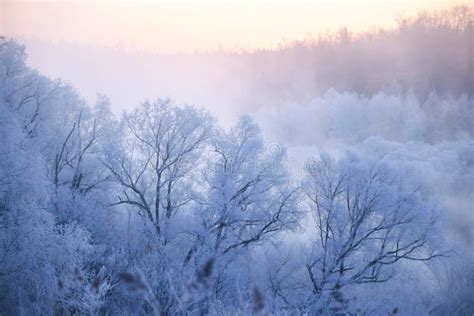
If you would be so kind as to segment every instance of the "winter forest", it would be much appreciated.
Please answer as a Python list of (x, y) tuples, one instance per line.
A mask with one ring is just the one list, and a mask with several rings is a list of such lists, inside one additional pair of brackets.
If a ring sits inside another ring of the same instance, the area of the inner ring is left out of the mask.
[[(93, 103), (65, 78), (52, 78), (29, 64), (29, 46), (36, 51), (60, 50), (52, 44), (28, 43), (9, 37), (0, 38), (0, 315), (474, 315), (474, 7), (465, 5), (442, 11), (425, 12), (399, 19), (397, 28), (355, 34), (346, 29), (309, 40), (285, 43), (276, 49), (248, 51), (222, 51), (170, 56), (136, 55), (112, 51), (105, 55), (87, 48), (64, 47), (86, 57), (61, 61), (71, 72), (94, 67), (95, 63), (121, 65), (103, 79), (114, 92), (99, 91)], [(117, 110), (113, 100), (130, 101), (119, 93), (141, 93), (153, 85), (158, 93), (139, 95), (140, 101)], [(141, 77), (125, 87), (120, 75)], [(153, 60), (148, 66), (134, 67), (142, 61)]]

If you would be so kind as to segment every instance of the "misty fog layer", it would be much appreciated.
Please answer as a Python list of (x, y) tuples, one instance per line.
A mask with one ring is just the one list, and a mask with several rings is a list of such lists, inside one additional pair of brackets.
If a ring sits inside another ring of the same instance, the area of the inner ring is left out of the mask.
[(278, 50), (242, 51), (226, 51), (178, 55), (158, 55), (129, 51), (105, 49), (68, 42), (52, 43), (30, 39), (24, 40), (28, 48), (30, 63), (48, 75), (61, 78), (73, 84), (86, 99), (92, 102), (97, 93), (103, 93), (110, 97), (114, 108), (119, 114), (122, 109), (130, 109), (145, 98), (168, 96), (179, 102), (204, 106), (211, 109), (215, 115), (228, 123), (238, 115), (255, 111), (260, 108), (271, 110), (287, 103), (306, 103), (332, 89), (342, 92), (350, 91), (367, 96), (385, 91), (397, 94), (413, 93), (423, 103), (432, 92), (444, 97), (472, 96), (474, 75), (472, 15), (472, 9), (468, 7), (457, 7), (450, 10), (421, 14), (416, 17), (400, 19), (398, 28), (391, 30), (378, 30), (362, 34), (351, 34), (349, 30), (343, 29), (337, 34), (322, 35), (318, 38), (284, 44)]
[(90, 314), (98, 315), (195, 314), (426, 315), (471, 315), (474, 311), (474, 208), (474, 8), (466, 6), (400, 20), (399, 28), (355, 35), (346, 30), (304, 42), (290, 43), (276, 50), (202, 53), (164, 56), (27, 40), (25, 48), (10, 39), (0, 42), (0, 242), (0, 312), (8, 314)]

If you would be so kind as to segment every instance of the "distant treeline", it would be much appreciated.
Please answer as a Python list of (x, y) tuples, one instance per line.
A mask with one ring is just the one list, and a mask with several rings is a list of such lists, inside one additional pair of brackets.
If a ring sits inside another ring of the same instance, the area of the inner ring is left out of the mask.
[(253, 81), (256, 90), (266, 90), (261, 95), (273, 97), (273, 101), (289, 98), (303, 100), (324, 92), (331, 88), (341, 91), (352, 91), (366, 95), (371, 95), (382, 90), (401, 92), (412, 92), (424, 100), (432, 91), (444, 96), (456, 96), (462, 94), (473, 95), (474, 91), (474, 6), (463, 5), (446, 10), (420, 13), (414, 17), (406, 17), (398, 19), (398, 27), (390, 30), (376, 30), (361, 34), (354, 34), (345, 28), (334, 34), (322, 35), (317, 38), (288, 43), (276, 50), (264, 50), (252, 52), (229, 53), (229, 57), (235, 59), (236, 55), (240, 55), (240, 62), (233, 65), (233, 72), (243, 80)]
[[(347, 29), (313, 38), (282, 44), (278, 49), (249, 51), (219, 51), (172, 55), (144, 53), (122, 49), (110, 49), (86, 46), (80, 43), (68, 42), (54, 43), (37, 40), (25, 40), (32, 63), (48, 74), (70, 80), (84, 92), (84, 96), (92, 100), (97, 92), (106, 93), (117, 107), (129, 109), (130, 104), (136, 104), (146, 95), (152, 96), (165, 95), (183, 102), (194, 102), (214, 109), (218, 116), (222, 104), (226, 104), (227, 110), (241, 114), (263, 107), (276, 107), (290, 102), (303, 104), (321, 96), (330, 89), (342, 92), (352, 92), (368, 97), (380, 92), (395, 94), (413, 93), (423, 104), (433, 92), (440, 98), (456, 98), (464, 94), (470, 99), (474, 94), (474, 6), (464, 5), (445, 10), (421, 13), (413, 17), (398, 18), (398, 26), (392, 29), (380, 29), (356, 35)], [(124, 87), (117, 91), (116, 86)]]

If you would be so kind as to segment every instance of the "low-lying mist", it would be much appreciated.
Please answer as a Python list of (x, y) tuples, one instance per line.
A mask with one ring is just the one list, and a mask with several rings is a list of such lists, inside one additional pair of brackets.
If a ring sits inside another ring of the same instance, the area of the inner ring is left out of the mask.
[(98, 92), (106, 94), (110, 99), (117, 114), (123, 109), (130, 109), (145, 99), (160, 96), (170, 97), (180, 103), (194, 104), (207, 107), (226, 124), (235, 120), (236, 116), (245, 113), (252, 113), (260, 109), (271, 111), (289, 103), (307, 103), (332, 89), (341, 92), (350, 91), (367, 97), (384, 91), (399, 94), (411, 93), (423, 103), (433, 92), (442, 97), (458, 97), (464, 94), (471, 98), (474, 92), (473, 28), (472, 22), (474, 13), (472, 6), (460, 6), (446, 11), (422, 13), (415, 17), (400, 18), (398, 28), (387, 30), (375, 30), (360, 34), (354, 34), (343, 28), (339, 33), (326, 35), (300, 42), (285, 43), (277, 50), (203, 52), (183, 55), (165, 55), (125, 51), (119, 48), (114, 50), (82, 45), (74, 42), (53, 43), (30, 39), (22, 40), (27, 45), (30, 64), (46, 74), (70, 82), (88, 100), (92, 102)]

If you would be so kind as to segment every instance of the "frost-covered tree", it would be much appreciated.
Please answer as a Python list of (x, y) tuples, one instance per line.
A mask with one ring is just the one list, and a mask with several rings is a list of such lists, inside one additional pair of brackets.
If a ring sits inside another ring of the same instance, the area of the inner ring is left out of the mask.
[(343, 309), (347, 307), (348, 302), (341, 293), (344, 288), (360, 284), (386, 282), (395, 276), (397, 265), (400, 261), (427, 261), (442, 255), (434, 241), (437, 237), (435, 213), (432, 206), (427, 203), (416, 188), (396, 174), (398, 172), (379, 162), (352, 156), (336, 161), (324, 154), (320, 159), (311, 161), (307, 167), (307, 182), (304, 188), (315, 227), (314, 234), (315, 239), (305, 265), (312, 293), (311, 302), (324, 313), (328, 308)]
[[(185, 218), (192, 207), (196, 188), (199, 184), (197, 168), (213, 131), (213, 120), (207, 112), (190, 106), (178, 107), (169, 100), (158, 99), (154, 102), (145, 102), (134, 111), (123, 116), (116, 140), (107, 147), (103, 161), (111, 174), (111, 178), (116, 185), (115, 199), (111, 204), (119, 210), (129, 211), (132, 226), (129, 226), (127, 234), (137, 240), (136, 244), (129, 243), (126, 250), (129, 254), (127, 268), (133, 275), (138, 270), (144, 282), (151, 284), (153, 295), (161, 312), (176, 312), (180, 297), (184, 288), (194, 276), (193, 272), (179, 271), (185, 254), (179, 236), (183, 236), (183, 230), (190, 230), (192, 223)], [(119, 294), (128, 301), (126, 309), (136, 305), (137, 300), (127, 297), (126, 291)], [(152, 306), (140, 299), (140, 308), (147, 310)], [(142, 225), (132, 225), (141, 220)]]
[(295, 227), (300, 213), (295, 206), (296, 189), (290, 185), (285, 163), (285, 152), (279, 148), (266, 150), (259, 128), (249, 117), (242, 117), (233, 129), (228, 132), (223, 132), (216, 137), (213, 146), (213, 150), (216, 154), (216, 159), (207, 166), (209, 191), (207, 193), (207, 199), (201, 213), (202, 223), (209, 235), (210, 247), (214, 249), (216, 253), (223, 254), (261, 242), (279, 232), (285, 231)]
[[(287, 232), (297, 227), (300, 212), (296, 204), (296, 189), (290, 184), (285, 164), (285, 152), (278, 147), (270, 150), (266, 149), (259, 129), (256, 123), (248, 117), (242, 117), (231, 130), (218, 132), (212, 142), (212, 155), (205, 168), (206, 189), (199, 200), (200, 205), (197, 209), (198, 226), (188, 233), (196, 240), (185, 257), (185, 264), (196, 263), (198, 267), (211, 257), (215, 260), (211, 289), (211, 296), (218, 301), (222, 300), (229, 304), (235, 304), (235, 298), (238, 293), (237, 283), (241, 284), (239, 289), (251, 292), (248, 273), (246, 270), (252, 250), (270, 240), (276, 241), (278, 234)], [(247, 287), (242, 286), (247, 282)]]
[(1, 309), (7, 313), (50, 314), (57, 312), (91, 312), (100, 307), (105, 281), (94, 287), (92, 281), (101, 266), (92, 262), (100, 262), (101, 247), (94, 247), (100, 242), (104, 242), (105, 235), (110, 241), (111, 229), (105, 230), (105, 207), (101, 200), (108, 200), (104, 194), (86, 198), (85, 194), (93, 191), (104, 179), (104, 168), (98, 159), (99, 145), (97, 141), (107, 124), (102, 124), (106, 116), (102, 105), (90, 109), (70, 87), (58, 81), (53, 81), (30, 69), (25, 63), (26, 55), (23, 48), (12, 41), (0, 41), (0, 135), (2, 139), (0, 173), (2, 229), (1, 233), (2, 247), (0, 251), (3, 271), (2, 278)]
[(88, 312), (90, 306), (84, 299), (83, 285), (74, 276), (82, 272), (89, 254), (93, 251), (89, 241), (89, 233), (77, 225), (73, 224), (58, 225), (51, 211), (51, 188), (40, 152), (31, 137), (30, 130), (24, 130), (23, 121), (17, 119), (17, 114), (2, 100), (0, 106), (0, 179), (0, 312), (7, 314), (52, 314), (56, 311), (63, 310)]
[(192, 193), (192, 171), (212, 132), (212, 119), (206, 112), (189, 106), (179, 107), (173, 104), (171, 100), (163, 100), (159, 99), (154, 102), (145, 102), (141, 106), (131, 113), (125, 114), (123, 118), (123, 133), (120, 145), (120, 149), (110, 154), (106, 163), (115, 180), (122, 188), (115, 205), (123, 204), (132, 206), (154, 226), (156, 233), (164, 244), (168, 241), (167, 226), (180, 209), (191, 201)]
[[(99, 161), (93, 157), (97, 146), (99, 131), (97, 127), (97, 120), (105, 120), (108, 113), (98, 113), (98, 109), (90, 108), (77, 94), (74, 89), (58, 80), (53, 81), (39, 74), (25, 65), (26, 56), (23, 48), (12, 41), (2, 41), (0, 45), (0, 79), (2, 83), (0, 89), (1, 97), (5, 105), (14, 113), (27, 137), (36, 139), (36, 144), (44, 156), (50, 176), (56, 187), (67, 186), (73, 190), (85, 193), (91, 190), (104, 180), (103, 172), (92, 165), (99, 166)], [(100, 103), (96, 107), (101, 107)]]

